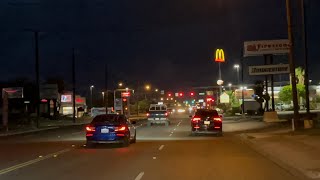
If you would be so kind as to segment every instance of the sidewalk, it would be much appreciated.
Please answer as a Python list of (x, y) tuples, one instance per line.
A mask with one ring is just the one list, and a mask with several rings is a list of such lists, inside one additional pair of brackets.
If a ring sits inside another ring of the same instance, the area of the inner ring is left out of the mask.
[(239, 136), (250, 146), (257, 151), (273, 161), (293, 174), (299, 177), (303, 178), (316, 179), (320, 179), (320, 129), (300, 130), (302, 131), (292, 132), (290, 128), (283, 128), (279, 129), (274, 129), (270, 131), (257, 132), (253, 133), (244, 133)]

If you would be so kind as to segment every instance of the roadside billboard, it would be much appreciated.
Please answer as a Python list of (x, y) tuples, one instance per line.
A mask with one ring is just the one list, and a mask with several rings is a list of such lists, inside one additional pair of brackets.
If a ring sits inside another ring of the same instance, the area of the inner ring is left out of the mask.
[(72, 95), (70, 94), (64, 94), (62, 95), (61, 96), (61, 102), (68, 103), (72, 102)]
[(40, 99), (57, 99), (58, 97), (58, 85), (56, 84), (42, 84), (44, 85), (40, 85)]
[(249, 75), (263, 75), (280, 74), (285, 74), (290, 73), (290, 69), (289, 64), (279, 64), (277, 65), (271, 65), (253, 66), (249, 66)]
[(261, 56), (269, 54), (272, 55), (282, 54), (286, 54), (289, 53), (290, 47), (290, 43), (288, 39), (282, 39), (278, 40), (270, 40), (252, 41), (248, 41), (244, 42), (244, 57), (251, 56)]
[[(252, 97), (254, 94), (254, 90), (252, 89), (247, 89), (243, 90), (244, 99), (252, 99)], [(236, 89), (235, 92), (235, 97), (238, 99), (242, 99), (242, 90), (240, 89)]]
[(4, 98), (5, 91), (7, 93), (8, 97), (8, 99), (17, 98), (23, 98), (23, 87), (9, 87), (7, 88), (3, 88), (2, 91), (2, 98)]

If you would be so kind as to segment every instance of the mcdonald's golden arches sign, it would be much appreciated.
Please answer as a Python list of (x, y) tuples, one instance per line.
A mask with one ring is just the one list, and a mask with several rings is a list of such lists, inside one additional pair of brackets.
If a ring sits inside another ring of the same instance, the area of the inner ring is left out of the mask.
[(225, 55), (223, 49), (217, 49), (215, 53), (215, 62), (225, 62)]

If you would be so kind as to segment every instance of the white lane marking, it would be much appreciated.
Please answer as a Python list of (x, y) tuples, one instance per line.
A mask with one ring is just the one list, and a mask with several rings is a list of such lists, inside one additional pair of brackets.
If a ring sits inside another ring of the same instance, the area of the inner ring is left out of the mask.
[(136, 178), (134, 179), (137, 180), (141, 180), (144, 174), (144, 172), (140, 172)]
[(159, 151), (161, 151), (164, 147), (164, 145), (162, 145), (159, 147)]
[(174, 128), (174, 132), (176, 129), (177, 128)]
[(168, 136), (172, 136), (172, 134), (171, 134)]
[(69, 149), (66, 149), (50, 154), (47, 155), (42, 157), (43, 156), (39, 156), (39, 158), (35, 159), (22, 163), (16, 165), (0, 170), (0, 175), (2, 175), (19, 169), (36, 163), (50, 158), (58, 156), (60, 154), (62, 154), (71, 150), (71, 149), (67, 148)]
[(156, 158), (157, 157), (153, 157), (154, 161)]

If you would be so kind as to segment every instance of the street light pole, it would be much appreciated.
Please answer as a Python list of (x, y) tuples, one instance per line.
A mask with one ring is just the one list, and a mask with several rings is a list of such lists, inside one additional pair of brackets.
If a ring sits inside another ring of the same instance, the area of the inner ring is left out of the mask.
[(237, 83), (239, 86), (240, 82), (240, 78), (239, 69), (240, 67), (237, 63), (236, 65), (235, 63), (234, 68), (236, 68), (237, 74)]
[(36, 30), (34, 33), (35, 43), (35, 63), (36, 79), (36, 106), (37, 112), (36, 125), (38, 129), (40, 125), (39, 121), (40, 113), (40, 88), (39, 71), (39, 40), (39, 34)]
[(91, 109), (93, 106), (93, 90), (94, 86), (92, 85), (91, 84), (90, 88), (91, 102)]
[(293, 130), (295, 130), (295, 124), (298, 122), (299, 118), (298, 102), (297, 93), (296, 81), (295, 68), (295, 64), (293, 54), (293, 48), (294, 44), (292, 28), (292, 21), (291, 4), (291, 0), (286, 0), (287, 17), (288, 33), (288, 37), (290, 45), (289, 54), (289, 55), (290, 75), (291, 79), (293, 101), (294, 111), (294, 117)]
[(305, 79), (304, 77), (305, 83), (304, 81), (305, 87), (305, 93), (307, 117), (310, 118), (310, 108), (309, 91), (309, 75), (308, 60), (308, 56), (307, 31), (307, 27), (306, 23), (307, 19), (305, 11), (306, 4), (305, 0), (300, 0), (301, 2), (301, 8), (302, 26), (302, 32), (303, 48), (303, 52), (305, 60)]

